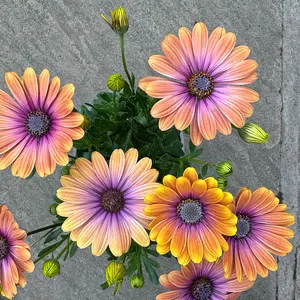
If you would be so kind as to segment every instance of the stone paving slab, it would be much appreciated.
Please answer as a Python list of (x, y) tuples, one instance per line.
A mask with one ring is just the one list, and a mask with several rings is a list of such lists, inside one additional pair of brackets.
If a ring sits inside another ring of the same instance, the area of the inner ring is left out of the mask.
[[(236, 33), (238, 44), (246, 44), (252, 49), (251, 56), (259, 62), (259, 79), (253, 87), (261, 94), (261, 101), (255, 104), (255, 112), (251, 120), (257, 122), (271, 134), (270, 142), (266, 146), (246, 145), (234, 133), (228, 137), (220, 136), (212, 142), (205, 142), (203, 157), (209, 161), (232, 160), (235, 171), (229, 182), (229, 190), (235, 194), (242, 185), (253, 189), (263, 185), (274, 190), (283, 192), (284, 202), (290, 205), (291, 211), (299, 216), (298, 182), (299, 178), (299, 67), (300, 63), (299, 50), (300, 5), (298, 0), (215, 0), (149, 1), (44, 0), (0, 0), (0, 88), (5, 90), (4, 73), (11, 70), (20, 73), (28, 66), (32, 66), (38, 72), (47, 67), (53, 75), (61, 76), (62, 83), (74, 82), (76, 88), (74, 100), (78, 104), (92, 100), (97, 91), (106, 89), (107, 75), (122, 70), (117, 38), (100, 17), (100, 13), (108, 14), (112, 8), (123, 5), (129, 14), (130, 29), (126, 39), (126, 48), (128, 64), (138, 78), (152, 74), (147, 65), (149, 55), (161, 53), (160, 42), (167, 33), (176, 33), (180, 26), (192, 27), (195, 21), (204, 21), (210, 30), (220, 25)], [(28, 286), (19, 292), (15, 299), (27, 300), (120, 299), (154, 299), (156, 295), (164, 290), (160, 287), (153, 287), (148, 281), (143, 290), (132, 290), (126, 282), (117, 297), (111, 297), (111, 290), (102, 292), (98, 285), (104, 281), (103, 272), (106, 259), (91, 257), (89, 248), (78, 252), (76, 258), (63, 264), (61, 275), (51, 280), (43, 277), (40, 272), (41, 265), (37, 266), (36, 272), (28, 276)], [(51, 218), (46, 209), (59, 185), (59, 169), (53, 176), (43, 179), (36, 177), (28, 181), (14, 178), (9, 170), (0, 172), (0, 202), (6, 203), (14, 213), (21, 226), (28, 230), (51, 223)], [(299, 227), (294, 240), (295, 252), (280, 260), (279, 271), (264, 279), (257, 280), (254, 287), (241, 296), (241, 300), (287, 300), (300, 299), (299, 234)], [(174, 260), (161, 258), (163, 272), (178, 268)], [(32, 253), (37, 253), (39, 246), (35, 246)]]

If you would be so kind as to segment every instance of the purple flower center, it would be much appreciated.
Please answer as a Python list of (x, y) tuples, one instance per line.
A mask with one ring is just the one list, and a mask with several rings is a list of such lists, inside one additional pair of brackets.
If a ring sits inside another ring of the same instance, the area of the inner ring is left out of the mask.
[(191, 286), (190, 293), (191, 296), (193, 300), (210, 300), (212, 295), (213, 290), (213, 286), (210, 280), (204, 277), (203, 277), (194, 281)]
[(9, 252), (9, 246), (8, 242), (5, 238), (0, 235), (0, 260), (7, 256)]
[(118, 190), (110, 189), (103, 193), (103, 194), (101, 197), (100, 203), (102, 208), (106, 211), (112, 213), (116, 213), (120, 211), (124, 206), (124, 200), (122, 192), (121, 192)]
[(177, 212), (180, 217), (183, 221), (185, 223), (190, 224), (194, 224), (198, 223), (202, 220), (203, 216), (203, 211), (201, 203), (197, 200), (190, 199), (186, 199), (181, 202), (177, 207)]
[(33, 136), (40, 136), (48, 132), (50, 127), (50, 123), (51, 123), (50, 117), (41, 111), (37, 111), (33, 112), (30, 112), (27, 117), (26, 122), (26, 128), (29, 133)]
[(243, 238), (247, 236), (251, 230), (251, 222), (249, 218), (249, 217), (243, 215), (239, 215), (238, 217), (237, 230), (236, 236), (238, 239)]
[(201, 99), (208, 96), (212, 93), (214, 85), (212, 77), (210, 77), (207, 73), (201, 72), (200, 73), (196, 73), (192, 75), (189, 79), (187, 84), (190, 95), (195, 96), (196, 96), (200, 99)]

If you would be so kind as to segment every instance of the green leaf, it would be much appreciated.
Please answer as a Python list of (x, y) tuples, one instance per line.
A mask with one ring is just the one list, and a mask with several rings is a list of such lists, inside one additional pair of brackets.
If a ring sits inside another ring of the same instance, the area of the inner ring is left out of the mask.
[(183, 161), (179, 161), (177, 172), (177, 177), (183, 176), (182, 175), (184, 171), (184, 165)]
[(62, 231), (61, 227), (57, 229), (50, 234), (49, 234), (45, 240), (44, 244), (51, 242), (59, 237), (62, 232)]
[(199, 148), (195, 149), (195, 150), (192, 156), (194, 158), (195, 158), (199, 157), (202, 153), (203, 152), (203, 148)]
[(100, 287), (103, 289), (101, 290), (106, 290), (109, 286), (107, 282), (105, 282), (100, 285)]
[(155, 268), (158, 269), (156, 268), (160, 268), (160, 264), (155, 261), (154, 259), (147, 257), (148, 262)]
[(208, 169), (208, 164), (207, 163), (203, 165), (201, 169), (202, 178), (203, 176), (204, 178), (207, 173)]
[(71, 246), (70, 249), (70, 258), (74, 256), (76, 253), (78, 249), (78, 247), (75, 241)]
[(145, 252), (146, 252), (153, 256), (158, 257), (159, 257), (159, 253), (155, 250), (147, 248), (145, 248)]
[(63, 202), (64, 201), (62, 201), (55, 195), (54, 197), (53, 195), (53, 199), (56, 203), (60, 203), (59, 204)]
[(39, 252), (38, 257), (43, 257), (49, 254), (54, 251), (63, 243), (66, 238), (62, 238), (62, 240), (45, 248), (41, 251)]
[(189, 150), (190, 154), (193, 154), (196, 147), (195, 146), (192, 142), (191, 138), (189, 141)]
[(156, 271), (154, 267), (149, 263), (147, 259), (145, 259), (145, 256), (141, 256), (141, 258), (145, 267), (145, 269), (148, 274), (150, 279), (153, 284), (158, 285), (159, 283), (159, 279)]

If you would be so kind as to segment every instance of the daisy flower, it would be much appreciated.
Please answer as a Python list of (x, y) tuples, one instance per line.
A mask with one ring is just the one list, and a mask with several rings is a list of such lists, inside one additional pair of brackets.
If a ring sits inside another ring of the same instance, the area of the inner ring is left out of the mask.
[(128, 251), (132, 239), (141, 246), (147, 247), (150, 242), (146, 229), (150, 221), (143, 212), (146, 205), (143, 201), (146, 194), (154, 191), (161, 184), (155, 183), (159, 172), (151, 168), (152, 160), (146, 157), (138, 161), (138, 150), (131, 148), (125, 154), (120, 148), (113, 151), (108, 164), (102, 155), (97, 152), (92, 152), (91, 161), (84, 158), (78, 158), (70, 169), (70, 175), (61, 176), (62, 187), (57, 190), (57, 197), (65, 202), (57, 206), (57, 212), (60, 216), (67, 217), (62, 226), (63, 231), (71, 233), (70, 237), (81, 248), (85, 248), (92, 244), (92, 251), (93, 255), (99, 256), (109, 247), (114, 256), (120, 256)]
[(159, 128), (164, 131), (174, 126), (179, 130), (183, 130), (190, 126), (190, 133), (192, 141), (195, 145), (199, 145), (203, 139), (211, 140), (215, 138), (217, 130), (225, 135), (230, 134), (232, 129), (231, 123), (240, 129), (245, 123), (245, 118), (252, 115), (253, 109), (249, 103), (257, 101), (259, 97), (257, 92), (243, 85), (249, 84), (257, 80), (257, 64), (255, 60), (247, 59), (251, 50), (246, 46), (235, 47), (236, 37), (234, 33), (226, 32), (224, 28), (218, 27), (209, 36), (206, 25), (198, 21), (192, 31), (184, 27), (179, 29), (179, 38), (171, 34), (167, 35), (161, 44), (164, 55), (154, 55), (149, 58), (149, 65), (154, 70), (168, 78), (154, 77), (147, 77), (140, 80), (139, 87), (152, 97), (163, 98), (152, 107), (151, 114), (154, 118), (159, 118)]
[(286, 228), (294, 223), (294, 216), (286, 212), (286, 205), (279, 204), (279, 200), (272, 191), (262, 187), (252, 193), (248, 188), (242, 188), (238, 194), (235, 203), (230, 205), (233, 211), (237, 216), (238, 220), (237, 227), (237, 232), (234, 236), (226, 238), (230, 248), (224, 255), (223, 263), (226, 278), (230, 278), (234, 271), (237, 275), (237, 279), (241, 282), (244, 275), (250, 280), (254, 281), (258, 274), (263, 277), (268, 276), (268, 270), (277, 271), (277, 263), (272, 254), (283, 256), (292, 251), (292, 244), (286, 239), (291, 239), (294, 235), (293, 230)]
[(19, 228), (18, 224), (16, 223), (12, 214), (5, 205), (0, 205), (0, 291), (2, 295), (10, 299), (17, 294), (17, 290), (16, 285), (23, 287), (26, 285), (26, 279), (23, 273), (25, 272), (30, 273), (34, 271), (34, 264), (30, 259), (31, 257), (29, 245), (24, 241), (27, 236), (26, 232)]
[(160, 294), (155, 298), (158, 300), (213, 300), (211, 299), (220, 300), (236, 300), (242, 292), (252, 287), (253, 282), (246, 280), (241, 283), (238, 282), (236, 276), (234, 276), (230, 279), (225, 278), (222, 266), (222, 262), (220, 261), (212, 263), (205, 261), (198, 264), (195, 264), (191, 262), (186, 266), (182, 266), (180, 271), (172, 271), (168, 274), (160, 275), (160, 284), (171, 291)]
[(235, 235), (237, 230), (236, 226), (237, 220), (236, 216), (225, 206), (233, 201), (233, 197), (230, 193), (222, 191), (218, 186), (217, 180), (211, 177), (207, 178), (203, 180), (198, 178), (197, 171), (193, 168), (187, 168), (184, 172), (182, 177), (176, 178), (172, 175), (168, 175), (163, 178), (163, 186), (157, 188), (153, 193), (149, 194), (145, 197), (145, 201), (148, 205), (145, 209), (145, 214), (155, 219), (149, 224), (150, 234), (150, 239), (157, 242), (157, 253), (164, 254), (171, 251), (172, 255), (178, 258), (178, 262), (182, 265), (187, 265), (191, 260), (195, 263), (201, 262), (203, 257), (208, 261), (212, 262), (222, 255), (222, 250), (227, 251), (229, 246), (222, 235), (227, 235), (231, 236)]
[(73, 84), (68, 84), (60, 89), (60, 78), (54, 77), (50, 82), (50, 74), (47, 69), (43, 70), (37, 79), (35, 71), (31, 68), (27, 68), (24, 73), (22, 79), (14, 72), (9, 72), (5, 74), (6, 83), (14, 98), (14, 99), (0, 89), (0, 171), (12, 165), (11, 171), (14, 176), (25, 178), (29, 176), (35, 167), (38, 175), (44, 177), (53, 173), (57, 164), (63, 166), (67, 165), (69, 161), (67, 153), (71, 150), (73, 144), (72, 140), (77, 140), (83, 137), (84, 133), (83, 129), (79, 127), (83, 121), (83, 117), (78, 113), (72, 112), (74, 105), (72, 98), (74, 92), (74, 88)]

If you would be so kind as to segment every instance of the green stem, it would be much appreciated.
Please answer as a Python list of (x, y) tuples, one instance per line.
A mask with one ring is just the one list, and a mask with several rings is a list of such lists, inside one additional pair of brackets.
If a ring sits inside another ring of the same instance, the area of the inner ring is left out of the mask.
[(113, 102), (115, 114), (115, 118), (117, 118), (117, 108), (116, 97), (116, 93), (117, 92), (113, 91)]
[(58, 255), (56, 258), (56, 260), (60, 260), (59, 259), (70, 246), (73, 242), (71, 239), (68, 243), (62, 250)]
[(44, 231), (55, 227), (61, 226), (64, 223), (57, 223), (44, 227), (28, 232), (27, 235), (28, 236)]
[(130, 86), (132, 90), (133, 93), (134, 91), (134, 89), (132, 79), (127, 68), (127, 66), (125, 56), (125, 51), (124, 40), (124, 36), (122, 33), (120, 36), (120, 43), (121, 49), (122, 61), (124, 69), (125, 72), (130, 84)]

